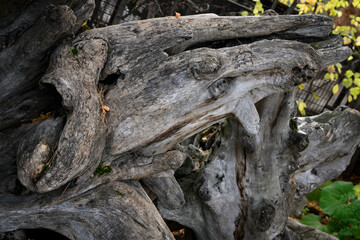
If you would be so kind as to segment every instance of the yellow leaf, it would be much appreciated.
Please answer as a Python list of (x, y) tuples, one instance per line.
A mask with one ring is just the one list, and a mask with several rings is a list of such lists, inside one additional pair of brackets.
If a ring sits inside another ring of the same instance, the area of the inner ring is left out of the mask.
[(304, 83), (302, 83), (298, 86), (300, 90), (304, 89)]
[(82, 27), (85, 27), (87, 25), (87, 21), (89, 20), (86, 20), (82, 25)]
[(306, 104), (304, 101), (300, 100), (298, 103), (298, 109), (302, 116), (303, 114), (303, 116), (306, 115), (306, 110), (305, 112)]
[(353, 56), (351, 56), (346, 60), (351, 61), (353, 58)]
[(330, 73), (330, 80), (333, 81), (334, 81), (335, 76), (334, 73)]
[(353, 99), (351, 95), (349, 95), (348, 98), (348, 102), (350, 103)]
[(355, 78), (354, 80), (354, 84), (360, 87), (360, 78)]
[(247, 11), (242, 11), (241, 14), (241, 16), (248, 16), (249, 14), (249, 12)]
[(347, 78), (352, 78), (350, 77), (354, 76), (354, 74), (351, 70), (347, 70), (345, 74)]
[(319, 97), (318, 96), (314, 91), (313, 93), (312, 93), (316, 100), (320, 101)]
[(330, 73), (334, 73), (335, 71), (335, 69), (334, 65), (330, 65), (332, 66), (327, 67), (327, 71)]
[(101, 108), (103, 112), (107, 112), (111, 109), (109, 107), (104, 105), (104, 106), (101, 107)]
[(346, 87), (347, 88), (351, 87), (352, 83), (353, 85), (353, 80), (350, 78), (344, 78), (342, 82), (342, 85)]
[(330, 74), (328, 73), (327, 72), (324, 76), (325, 81), (326, 80), (329, 80), (330, 78)]
[(350, 88), (350, 93), (353, 97), (354, 100), (356, 100), (358, 96), (359, 94), (360, 96), (360, 87), (354, 87)]
[(344, 39), (344, 45), (347, 45), (351, 43), (351, 39), (347, 37), (342, 38)]
[(352, 189), (355, 191), (355, 195), (356, 195), (358, 200), (360, 200), (360, 184), (358, 184)]
[(335, 66), (337, 67), (338, 73), (341, 73), (342, 65), (339, 63), (338, 62)]
[(332, 90), (333, 94), (337, 94), (339, 90), (339, 86), (337, 83), (333, 88)]

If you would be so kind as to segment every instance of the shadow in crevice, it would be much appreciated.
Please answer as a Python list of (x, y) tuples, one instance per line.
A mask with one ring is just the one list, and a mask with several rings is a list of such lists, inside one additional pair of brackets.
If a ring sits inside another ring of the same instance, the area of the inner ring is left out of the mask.
[(37, 228), (39, 229), (21, 229), (9, 232), (0, 233), (0, 240), (50, 240), (48, 239), (55, 240), (68, 240), (70, 239), (61, 234), (51, 230), (42, 228)]

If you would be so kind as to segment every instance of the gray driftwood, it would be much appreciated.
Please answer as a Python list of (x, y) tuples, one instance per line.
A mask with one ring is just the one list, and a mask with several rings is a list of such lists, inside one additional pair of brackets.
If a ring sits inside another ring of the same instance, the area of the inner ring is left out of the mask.
[[(287, 239), (291, 236), (301, 237), (293, 228), (285, 227), (291, 203), (329, 179), (338, 176), (346, 167), (359, 141), (359, 112), (344, 108), (315, 117), (291, 119), (297, 113), (293, 90), (299, 84), (315, 78), (326, 67), (347, 58), (351, 53), (331, 32), (333, 22), (325, 17), (316, 15), (245, 17), (220, 17), (213, 14), (178, 18), (170, 17), (128, 23), (87, 31), (60, 45), (52, 53), (47, 71), (41, 57), (50, 51), (63, 39), (77, 29), (93, 7), (92, 1), (72, 1), (72, 6), (48, 6), (58, 14), (36, 20), (18, 40), (0, 52), (0, 59), (9, 59), (1, 64), (0, 83), (0, 111), (2, 120), (0, 138), (0, 232), (26, 228), (49, 228), (73, 239), (174, 239), (163, 219), (175, 221), (193, 230), (197, 239)], [(56, 108), (55, 117), (38, 122), (29, 122), (42, 109), (51, 110)], [(43, 38), (31, 38), (33, 32), (50, 29), (52, 21), (63, 24)], [(0, 23), (1, 30), (10, 40), (21, 24), (4, 27)], [(93, 174), (100, 162), (113, 170), (109, 173), (99, 176)], [(25, 43), (34, 49), (24, 49)], [(41, 94), (42, 88), (46, 89), (47, 95)], [(16, 105), (9, 104), (12, 98)]]

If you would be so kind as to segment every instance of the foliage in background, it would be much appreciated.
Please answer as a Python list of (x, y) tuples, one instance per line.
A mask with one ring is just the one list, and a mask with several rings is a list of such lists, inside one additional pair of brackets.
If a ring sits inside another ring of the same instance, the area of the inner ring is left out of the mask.
[(301, 222), (306, 225), (314, 227), (324, 232), (332, 234), (342, 240), (360, 239), (360, 184), (354, 186), (352, 182), (337, 181), (333, 183), (329, 182), (325, 183), (322, 187), (314, 191), (306, 196), (309, 201), (317, 202), (321, 208), (319, 214), (309, 213), (309, 208), (306, 208), (304, 212), (309, 214), (302, 217)]
[[(331, 16), (335, 23), (333, 33), (342, 36), (345, 45), (348, 45), (353, 51), (353, 55), (348, 59), (349, 63), (359, 58), (360, 54), (359, 48), (360, 44), (360, 0), (354, 0), (350, 1), (344, 0), (300, 0), (297, 5), (298, 14), (319, 14)], [(348, 102), (355, 100), (360, 96), (360, 73), (355, 71), (354, 69), (347, 68), (346, 71), (342, 71), (342, 66), (339, 62), (338, 64), (328, 67), (327, 72), (324, 77), (324, 80), (336, 82), (333, 88), (333, 94), (338, 94), (340, 89), (338, 85), (341, 85), (348, 89), (347, 94), (347, 98)], [(303, 104), (302, 106), (297, 106), (302, 116), (306, 114), (305, 109)], [(284, 4), (290, 6), (294, 0), (279, 0)], [(313, 95), (316, 100), (319, 100), (315, 91)], [(298, 86), (301, 89), (305, 86)]]
[(264, 9), (262, 4), (260, 0), (253, 0), (255, 3), (255, 5), (253, 9), (253, 14), (256, 16), (260, 16), (262, 12), (263, 14), (264, 10)]

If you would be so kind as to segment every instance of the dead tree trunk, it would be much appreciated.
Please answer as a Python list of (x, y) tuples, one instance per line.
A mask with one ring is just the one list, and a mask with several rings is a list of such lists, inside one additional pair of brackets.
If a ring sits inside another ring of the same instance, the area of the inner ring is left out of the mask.
[[(71, 6), (49, 6), (46, 16), (31, 20), (26, 29), (15, 41), (10, 38), (18, 32), (26, 11), (8, 26), (0, 29), (8, 45), (0, 53), (0, 117), (1, 121), (0, 146), (0, 231), (4, 232), (25, 228), (49, 228), (73, 239), (174, 239), (163, 219), (175, 221), (193, 230), (197, 239), (302, 239), (301, 227), (293, 223), (287, 228), (288, 209), (293, 201), (340, 174), (346, 167), (360, 140), (360, 115), (357, 111), (342, 107), (333, 112), (310, 118), (295, 118), (294, 88), (301, 83), (315, 78), (325, 67), (347, 58), (351, 52), (338, 37), (331, 34), (333, 22), (326, 17), (314, 15), (298, 16), (220, 17), (212, 14), (178, 18), (170, 17), (128, 23), (87, 31), (60, 45), (52, 52), (46, 72), (46, 55), (67, 36), (78, 29), (94, 7), (92, 1), (73, 1)], [(34, 122), (30, 121), (44, 111), (54, 111), (50, 118)], [(111, 172), (100, 176), (94, 173), (100, 162)], [(46, 4), (40, 1), (31, 3), (33, 8)], [(152, 201), (147, 194), (155, 196)]]

